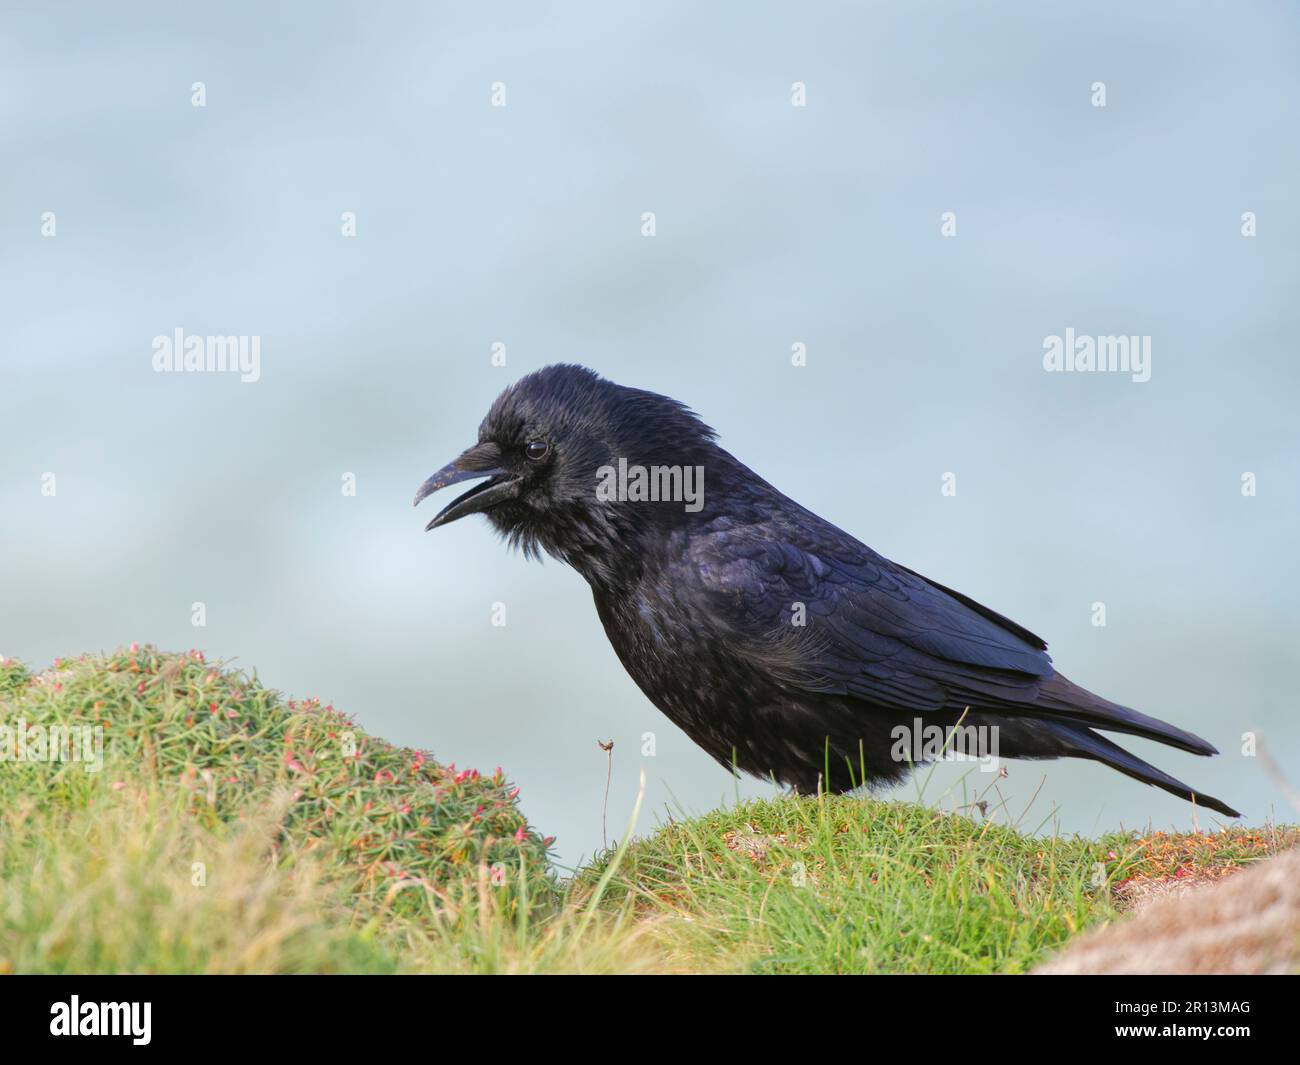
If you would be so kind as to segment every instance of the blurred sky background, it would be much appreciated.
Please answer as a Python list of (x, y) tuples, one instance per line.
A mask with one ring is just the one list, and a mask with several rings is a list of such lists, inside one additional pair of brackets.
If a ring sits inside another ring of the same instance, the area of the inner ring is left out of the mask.
[[(509, 554), (479, 517), (427, 535), (410, 499), (421, 480), (471, 442), (491, 399), (512, 379), (559, 359), (689, 402), (760, 475), (888, 556), (979, 599), (1048, 638), (1057, 667), (1084, 686), (1204, 735), (1226, 753), (1213, 761), (1126, 739), (1164, 769), (1262, 819), (1296, 817), (1257, 759), (1241, 757), (1241, 733), (1255, 729), (1300, 786), (1297, 715), (1300, 254), (1300, 9), (1292, 3), (1150, 4), (259, 4), (0, 4), (0, 651), (35, 664), (138, 640), (233, 659), (285, 693), (331, 700), (372, 732), (464, 766), (503, 767), (522, 787), (523, 809), (569, 864), (600, 847), (605, 760), (595, 741), (615, 740), (609, 831), (621, 831), (646, 768), (648, 830), (669, 804), (698, 813), (737, 796), (733, 780), (654, 709), (619, 666), (576, 573)], [(1030, 828), (1053, 814), (1064, 831), (1191, 825), (1191, 806), (1092, 763), (1012, 763), (1001, 792)], [(1043, 338), (1065, 331), (1152, 336), (1152, 379), (1043, 372)], [(261, 378), (152, 372), (152, 339), (175, 330), (261, 336)], [(961, 774), (943, 766), (926, 793), (936, 802)], [(942, 212), (957, 212), (957, 237), (940, 236)], [(342, 212), (357, 212), (357, 237), (340, 235)], [(1244, 211), (1257, 213), (1258, 237), (1240, 235)], [(807, 107), (791, 106), (792, 82), (807, 83)], [(192, 602), (207, 604), (207, 627), (191, 627)], [(1242, 497), (1242, 472), (1258, 475), (1258, 496)], [(640, 235), (643, 211), (657, 213), (657, 236)], [(793, 343), (807, 344), (808, 366), (791, 367)], [(957, 497), (940, 495), (944, 472), (957, 473)], [(507, 604), (507, 626), (491, 626), (492, 603)], [(206, 83), (207, 107), (191, 106), (193, 82)], [(505, 83), (507, 107), (491, 107), (492, 83)], [(1106, 108), (1091, 106), (1093, 82), (1106, 83)], [(57, 497), (41, 496), (44, 472), (57, 474)], [(506, 344), (507, 366), (490, 365), (492, 343)], [(356, 498), (341, 495), (343, 472), (357, 475)], [(639, 753), (645, 731), (657, 735), (656, 757)], [(747, 780), (741, 796), (774, 791)]]

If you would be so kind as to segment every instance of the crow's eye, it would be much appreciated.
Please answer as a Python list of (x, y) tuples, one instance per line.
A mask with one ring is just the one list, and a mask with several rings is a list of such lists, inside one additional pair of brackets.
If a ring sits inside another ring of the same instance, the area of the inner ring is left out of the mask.
[(550, 446), (548, 442), (537, 440), (528, 442), (525, 448), (526, 457), (531, 461), (535, 462), (540, 461), (546, 457), (550, 450)]

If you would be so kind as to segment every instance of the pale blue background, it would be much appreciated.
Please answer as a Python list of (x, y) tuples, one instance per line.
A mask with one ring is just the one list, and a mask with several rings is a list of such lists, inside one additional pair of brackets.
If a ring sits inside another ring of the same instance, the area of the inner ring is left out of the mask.
[[(1057, 664), (1077, 682), (1204, 734), (1227, 752), (1212, 762), (1134, 742), (1164, 768), (1262, 818), (1295, 816), (1256, 760), (1238, 755), (1241, 732), (1256, 728), (1300, 784), (1296, 719), (1298, 483), (1300, 11), (1293, 3), (696, 5), (380, 4), (4, 5), (0, 38), (0, 343), (4, 361), (0, 429), (0, 651), (34, 662), (140, 639), (236, 659), (285, 692), (331, 699), (379, 735), (518, 779), (525, 810), (570, 863), (599, 845), (604, 762), (595, 740), (617, 740), (610, 826), (622, 826), (644, 764), (650, 785), (644, 829), (672, 798), (696, 812), (735, 796), (730, 778), (655, 711), (620, 669), (577, 575), (508, 555), (479, 518), (427, 535), (409, 500), (420, 481), (469, 442), (497, 390), (526, 371), (561, 358), (688, 401), (762, 475), (883, 552), (1008, 614), (1049, 638)], [(1187, 805), (1095, 765), (1014, 763), (1002, 789), (1017, 815), (1047, 776), (1027, 824), (1058, 811), (1064, 829), (1191, 824)], [(152, 373), (151, 339), (174, 330), (262, 336), (262, 381)], [(1153, 380), (1043, 373), (1042, 339), (1065, 330), (1153, 336)], [(340, 237), (340, 213), (358, 211), (359, 236)], [(939, 237), (940, 214), (957, 211), (958, 237)], [(657, 212), (658, 237), (639, 236), (641, 212)], [(207, 629), (190, 627), (192, 601), (207, 602)], [(1241, 212), (1257, 212), (1259, 236), (1239, 235)], [(1259, 475), (1258, 498), (1240, 496), (1244, 470)], [(958, 497), (940, 497), (942, 472), (957, 472)], [(789, 106), (794, 80), (807, 82), (808, 107)], [(489, 107), (492, 82), (507, 84), (508, 107)], [(40, 236), (41, 212), (57, 213), (58, 237)], [(191, 82), (207, 83), (207, 108), (190, 106)], [(507, 344), (508, 367), (489, 366), (492, 342)], [(794, 341), (808, 344), (808, 367), (789, 366)], [(658, 757), (640, 758), (644, 731), (657, 733)], [(44, 471), (58, 474), (57, 498), (39, 495)], [(358, 476), (357, 498), (339, 494), (344, 470)], [(1101, 80), (1109, 106), (1091, 107), (1090, 84)], [(1107, 603), (1108, 627), (1089, 623), (1096, 600)], [(495, 601), (507, 603), (508, 626), (490, 626)]]

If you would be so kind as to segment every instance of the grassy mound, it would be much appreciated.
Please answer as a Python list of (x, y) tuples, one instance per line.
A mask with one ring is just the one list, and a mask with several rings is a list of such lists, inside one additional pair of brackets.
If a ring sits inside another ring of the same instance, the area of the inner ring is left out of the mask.
[(654, 926), (663, 953), (707, 968), (778, 973), (1023, 973), (1079, 931), (1120, 918), (1137, 886), (1148, 890), (1159, 882), (1218, 878), (1300, 843), (1297, 829), (1224, 829), (1213, 833), (1184, 835), (1117, 833), (1095, 840), (1028, 835), (989, 820), (983, 822), (914, 804), (835, 796), (757, 801), (667, 826), (628, 848), (610, 885)]
[(111, 655), (59, 661), (39, 676), (13, 660), (0, 664), (0, 803), (4, 821), (0, 850), (4, 895), (0, 913), (0, 967), (32, 971), (261, 971), (395, 968), (400, 962), (381, 941), (446, 926), (489, 899), (492, 911), (507, 921), (535, 894), (553, 890), (547, 863), (549, 844), (527, 825), (501, 769), (490, 776), (439, 764), (425, 752), (403, 749), (368, 736), (345, 715), (315, 700), (287, 701), (244, 674), (207, 664), (200, 652), (169, 654), (137, 646)]

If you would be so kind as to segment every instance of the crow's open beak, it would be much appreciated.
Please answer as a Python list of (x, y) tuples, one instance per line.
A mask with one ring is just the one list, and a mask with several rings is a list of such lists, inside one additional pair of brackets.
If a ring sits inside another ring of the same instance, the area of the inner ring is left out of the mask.
[(485, 477), (490, 479), (464, 493), (437, 514), (426, 526), (427, 531), (449, 523), (467, 515), (485, 511), (505, 500), (517, 498), (520, 484), (519, 479), (511, 476), (501, 465), (501, 452), (495, 443), (486, 442), (475, 445), (426, 480), (421, 486), (414, 499), (414, 506), (437, 490), (463, 481)]

